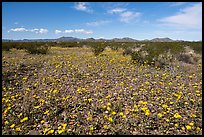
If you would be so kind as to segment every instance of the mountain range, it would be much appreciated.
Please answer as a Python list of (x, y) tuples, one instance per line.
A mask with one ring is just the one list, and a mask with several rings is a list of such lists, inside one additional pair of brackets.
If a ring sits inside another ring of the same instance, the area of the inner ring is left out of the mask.
[(170, 42), (183, 41), (185, 40), (173, 40), (169, 38), (165, 37), (167, 38), (156, 38), (149, 40), (148, 39), (142, 40), (138, 40), (127, 37), (121, 38), (105, 39), (101, 39), (103, 38), (97, 39), (91, 38), (83, 39), (72, 37), (59, 37), (61, 38), (53, 39), (28, 39), (18, 40), (2, 39), (2, 42), (61, 42), (59, 41), (63, 42), (80, 41), (90, 41), (101, 42), (105, 41), (122, 42), (137, 42), (142, 41), (140, 42), (144, 41), (157, 42)]

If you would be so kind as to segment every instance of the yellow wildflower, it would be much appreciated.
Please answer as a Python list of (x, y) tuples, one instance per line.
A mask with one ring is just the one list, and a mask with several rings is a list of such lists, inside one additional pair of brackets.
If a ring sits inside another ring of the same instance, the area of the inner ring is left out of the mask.
[(49, 110), (46, 110), (46, 112), (44, 112), (45, 115), (49, 113)]
[(109, 107), (107, 107), (107, 110), (110, 111), (112, 109)]
[(198, 126), (196, 129), (197, 133), (198, 132), (201, 130)]
[(123, 112), (120, 112), (119, 115), (122, 116), (123, 116)]
[(61, 124), (64, 130), (66, 128), (67, 124)]
[(109, 106), (111, 106), (111, 103), (109, 102), (106, 104)]
[(104, 125), (103, 128), (106, 129), (109, 127), (106, 125)]
[(150, 111), (148, 109), (145, 111), (145, 115), (148, 115), (146, 116), (150, 115)]
[(92, 117), (87, 117), (87, 119), (88, 121), (92, 121)]
[(108, 120), (109, 122), (113, 122), (113, 118), (111, 117), (109, 117)]
[(12, 128), (16, 127), (15, 126), (15, 124), (13, 124), (9, 127)]
[(53, 129), (49, 131), (48, 130), (47, 134), (51, 134), (55, 132), (54, 131)]
[(177, 113), (173, 115), (175, 116), (173, 117), (177, 118), (181, 118), (181, 115), (178, 113)]
[(158, 117), (161, 118), (163, 115), (160, 113), (158, 113)]
[(192, 122), (189, 123), (190, 126), (194, 126), (194, 123)]
[(92, 98), (89, 98), (88, 101), (91, 102), (92, 100)]
[(17, 128), (16, 129), (17, 132), (21, 131), (19, 127)]
[(35, 106), (34, 108), (38, 109), (40, 106)]
[(18, 115), (16, 116), (19, 118), (22, 116), (22, 112)]
[(127, 117), (124, 115), (121, 117), (125, 119)]
[(40, 123), (42, 124), (46, 121), (43, 120), (42, 119)]
[(191, 126), (187, 125), (186, 128), (187, 130), (191, 130), (192, 129)]
[(3, 123), (6, 125), (9, 123), (7, 120)]
[(101, 107), (104, 109), (106, 109), (106, 106), (104, 105)]
[(178, 127), (180, 125), (176, 124), (175, 123), (175, 127)]
[(21, 123), (29, 119), (27, 118), (29, 117), (26, 117), (20, 120)]
[(115, 115), (116, 113), (114, 110), (111, 114)]
[(58, 134), (60, 134), (64, 132), (65, 130), (63, 128), (62, 130), (58, 130)]
[(92, 125), (90, 128), (90, 131), (93, 131), (94, 129), (94, 127)]

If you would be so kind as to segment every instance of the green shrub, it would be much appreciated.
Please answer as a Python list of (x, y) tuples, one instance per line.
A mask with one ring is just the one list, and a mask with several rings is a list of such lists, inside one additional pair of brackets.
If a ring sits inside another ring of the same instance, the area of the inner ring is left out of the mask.
[(26, 47), (26, 51), (31, 54), (47, 54), (47, 53), (49, 49), (49, 45), (41, 43), (33, 43), (31, 44), (30, 42), (30, 45)]
[(92, 50), (93, 51), (95, 56), (97, 56), (105, 50), (106, 46), (102, 43), (94, 43), (92, 46), (91, 44)]
[[(129, 55), (133, 53), (132, 48), (129, 47), (125, 49), (123, 53), (123, 55)], [(134, 55), (133, 54), (133, 56), (134, 56)]]

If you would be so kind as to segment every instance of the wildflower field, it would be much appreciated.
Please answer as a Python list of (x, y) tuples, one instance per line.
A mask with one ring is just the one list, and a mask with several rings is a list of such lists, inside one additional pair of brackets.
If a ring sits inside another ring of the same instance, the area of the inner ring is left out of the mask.
[(107, 47), (98, 56), (94, 55), (93, 50), (89, 47), (67, 47), (67, 48), (51, 46), (47, 54), (31, 54), (22, 49), (13, 48), (8, 51), (2, 51), (2, 134), (7, 135), (43, 134), (45, 135), (49, 134), (54, 135), (60, 134), (77, 135), (86, 135), (84, 134), (101, 135), (116, 134), (123, 135), (127, 134), (134, 135), (167, 134), (177, 134), (198, 135), (202, 135), (202, 63), (189, 64), (181, 61), (174, 61), (171, 69), (165, 69), (145, 64), (133, 63), (130, 55), (123, 55), (124, 49), (120, 48), (116, 50)]

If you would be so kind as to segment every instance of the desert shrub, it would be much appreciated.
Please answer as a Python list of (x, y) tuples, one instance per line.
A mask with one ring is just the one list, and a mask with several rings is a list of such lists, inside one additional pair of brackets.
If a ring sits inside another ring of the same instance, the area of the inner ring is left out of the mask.
[(119, 48), (119, 46), (110, 46), (111, 49), (115, 51), (117, 51)]
[(141, 52), (133, 52), (129, 55), (131, 55), (131, 58), (133, 62), (137, 62), (141, 64), (144, 63), (145, 59), (145, 57), (141, 55)]
[[(123, 53), (123, 55), (129, 55), (133, 53), (132, 48), (129, 47), (125, 49)], [(134, 54), (133, 56), (135, 56)]]
[(3, 42), (2, 45), (2, 51), (11, 51), (9, 50), (13, 47), (7, 42)]
[(102, 43), (95, 43), (91, 45), (92, 49), (93, 52), (95, 56), (97, 56), (105, 50), (106, 46)]
[(178, 55), (180, 56), (177, 57), (178, 60), (186, 63), (193, 64), (195, 63), (193, 57), (192, 58), (191, 54), (186, 53), (182, 53)]
[(26, 51), (31, 54), (47, 54), (48, 50), (49, 50), (49, 46), (48, 45), (43, 43), (36, 43), (38, 42), (33, 43), (31, 45), (31, 42), (29, 46), (26, 46)]

